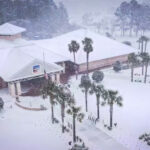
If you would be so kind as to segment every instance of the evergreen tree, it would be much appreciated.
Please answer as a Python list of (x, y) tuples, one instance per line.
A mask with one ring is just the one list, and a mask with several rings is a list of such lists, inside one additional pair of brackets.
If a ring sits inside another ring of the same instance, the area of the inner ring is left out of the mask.
[(129, 13), (128, 15), (129, 11), (129, 3), (125, 2), (122, 2), (120, 6), (121, 7), (118, 7), (115, 13), (115, 14), (117, 17), (120, 24), (121, 31), (121, 35), (124, 36), (125, 34), (126, 28), (128, 23), (128, 19)]

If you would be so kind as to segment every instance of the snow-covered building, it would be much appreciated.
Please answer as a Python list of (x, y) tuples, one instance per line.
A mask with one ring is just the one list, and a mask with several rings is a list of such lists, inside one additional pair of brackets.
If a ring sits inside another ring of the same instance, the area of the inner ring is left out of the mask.
[(13, 40), (21, 37), (23, 32), (27, 31), (26, 30), (25, 28), (19, 27), (9, 23), (6, 23), (0, 26), (0, 39)]
[[(26, 30), (24, 29), (13, 25), (7, 24), (3, 24), (5, 25), (0, 26), (0, 37), (1, 35), (0, 44), (0, 57), (1, 55), (0, 64), (0, 87), (4, 87), (8, 85), (9, 89), (10, 92), (12, 96), (19, 95), (21, 95), (22, 92), (21, 87), (21, 83), (28, 80), (44, 77), (45, 73), (46, 72), (53, 81), (60, 82), (60, 74), (65, 71), (64, 61), (70, 60), (68, 58), (55, 53), (32, 43), (21, 38), (21, 34)], [(11, 36), (11, 38), (8, 37)]]
[(51, 39), (32, 41), (28, 41), (21, 38), (22, 33), (25, 32), (25, 29), (7, 23), (0, 26), (0, 57), (1, 55), (0, 64), (0, 87), (4, 87), (4, 86), (8, 85), (11, 95), (15, 96), (17, 94), (21, 95), (21, 84), (22, 82), (44, 77), (45, 70), (49, 76), (53, 81), (60, 82), (60, 75), (65, 72), (71, 72), (72, 68), (74, 67), (72, 54), (68, 51), (68, 44), (72, 41), (70, 40), (75, 40), (80, 43), (80, 49), (76, 55), (77, 64), (79, 67), (79, 72), (81, 73), (86, 71), (86, 55), (83, 50), (82, 41), (85, 37), (90, 37), (93, 41), (93, 47), (94, 49), (92, 53), (90, 53), (89, 62), (90, 62), (89, 66), (89, 70), (93, 70), (112, 65), (115, 61), (127, 62), (127, 55), (135, 51), (132, 47), (122, 44), (116, 41), (92, 32), (82, 29), (71, 32)]
[(86, 68), (86, 55), (84, 51), (83, 52), (82, 40), (86, 37), (88, 37), (92, 39), (93, 41), (93, 48), (94, 48), (93, 52), (90, 53), (89, 60), (90, 64), (89, 65), (89, 70), (93, 70), (105, 67), (110, 66), (116, 62), (116, 61), (125, 62), (127, 61), (128, 54), (135, 52), (136, 50), (130, 46), (123, 44), (111, 39), (93, 32), (84, 29), (80, 29), (75, 31), (50, 39), (33, 41), (33, 42), (41, 47), (46, 48), (58, 54), (60, 54), (71, 59), (73, 62), (73, 54), (69, 52), (68, 48), (68, 44), (72, 41), (70, 40), (76, 40), (80, 45), (80, 50), (77, 52), (76, 57), (76, 61), (79, 66), (79, 72), (85, 72)]

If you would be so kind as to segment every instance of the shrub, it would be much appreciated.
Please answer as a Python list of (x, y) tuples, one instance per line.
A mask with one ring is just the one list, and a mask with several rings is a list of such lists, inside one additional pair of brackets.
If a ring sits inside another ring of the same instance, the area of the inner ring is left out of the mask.
[(127, 46), (132, 46), (131, 42), (127, 41), (121, 42), (124, 44), (129, 45)]
[(3, 109), (4, 103), (3, 99), (0, 97), (0, 109)]
[(121, 71), (121, 65), (120, 61), (116, 61), (113, 66), (113, 70), (117, 72)]
[(104, 79), (104, 73), (101, 71), (95, 71), (92, 76), (92, 78), (94, 81), (99, 83), (100, 82)]

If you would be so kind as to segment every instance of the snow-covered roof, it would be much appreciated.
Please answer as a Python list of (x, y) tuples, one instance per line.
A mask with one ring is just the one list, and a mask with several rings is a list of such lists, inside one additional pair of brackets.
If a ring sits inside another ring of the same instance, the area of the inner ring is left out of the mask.
[(19, 27), (9, 23), (5, 23), (5, 24), (0, 25), (0, 35), (15, 35), (26, 31), (26, 29), (21, 27)]
[(0, 49), (4, 49), (13, 48), (17, 46), (23, 46), (28, 44), (29, 42), (21, 38), (19, 38), (17, 39), (12, 40), (14, 41), (10, 40), (0, 39)]
[[(59, 55), (57, 55), (53, 52), (47, 51), (48, 50), (40, 47), (39, 47), (36, 45), (29, 42), (28, 44), (19, 46), (1, 49), (0, 50), (0, 57), (1, 55), (0, 64), (0, 77), (2, 77), (5, 81), (10, 82), (8, 81), (13, 81), (26, 78), (37, 76), (44, 74), (43, 69), (44, 71), (42, 64), (44, 64), (44, 62), (42, 62), (45, 60), (45, 65), (47, 73), (52, 73), (57, 72), (63, 70), (63, 68), (55, 63), (61, 59), (62, 61), (69, 60), (66, 58), (64, 58)], [(32, 71), (31, 66), (32, 68), (34, 63), (39, 65), (42, 66), (42, 72), (39, 72), (39, 74), (33, 74)], [(45, 59), (43, 61), (43, 59), (43, 52), (45, 57)], [(27, 69), (30, 68), (31, 70)]]
[(91, 53), (90, 54), (89, 61), (94, 61), (108, 58), (123, 55), (128, 54), (136, 51), (135, 49), (130, 46), (128, 46), (106, 37), (87, 30), (81, 29), (56, 37), (51, 39), (33, 41), (31, 41), (38, 45), (44, 48), (46, 48), (56, 53), (64, 56), (70, 58), (73, 62), (73, 54), (70, 53), (68, 49), (68, 45), (71, 41), (72, 40), (76, 40), (79, 44), (80, 42), (80, 49), (77, 53), (76, 55), (76, 59), (78, 64), (81, 64), (86, 62), (86, 56), (84, 50), (83, 52), (82, 40), (86, 37), (88, 37), (92, 39), (93, 41), (93, 45), (94, 51)]

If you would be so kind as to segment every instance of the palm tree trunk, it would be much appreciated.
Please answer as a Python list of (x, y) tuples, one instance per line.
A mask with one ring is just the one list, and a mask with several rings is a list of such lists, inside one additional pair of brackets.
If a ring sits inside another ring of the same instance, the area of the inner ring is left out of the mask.
[(133, 82), (133, 80), (134, 68), (132, 64), (131, 69), (131, 82)]
[(145, 53), (147, 49), (147, 42), (145, 40)]
[(144, 48), (144, 44), (142, 40), (141, 47), (141, 53), (143, 53)]
[(87, 76), (89, 72), (89, 53), (87, 53)]
[(110, 126), (112, 129), (113, 123), (113, 104), (110, 104)]
[(140, 45), (141, 45), (140, 42), (139, 40), (139, 42), (139, 51), (141, 46)]
[(96, 96), (97, 98), (97, 118), (99, 121), (100, 117), (100, 96)]
[(85, 104), (86, 112), (88, 112), (88, 101), (87, 103), (88, 99), (88, 92), (89, 91), (85, 90)]
[(144, 75), (144, 63), (142, 63), (142, 75)]
[(64, 133), (64, 123), (65, 111), (65, 107), (64, 103), (62, 104), (61, 105), (61, 113), (62, 125), (62, 133)]
[(76, 118), (74, 112), (73, 114), (73, 141), (75, 144), (76, 140), (76, 124), (75, 120)]
[(148, 66), (148, 62), (145, 67), (145, 72), (144, 83), (146, 83), (147, 79), (147, 74)]
[(51, 109), (51, 116), (52, 124), (54, 124), (54, 114), (53, 101), (52, 97), (50, 97)]
[[(76, 81), (78, 77), (77, 74), (77, 68), (75, 65), (75, 69)], [(74, 64), (76, 65), (76, 61), (75, 52), (73, 53), (74, 59)]]

